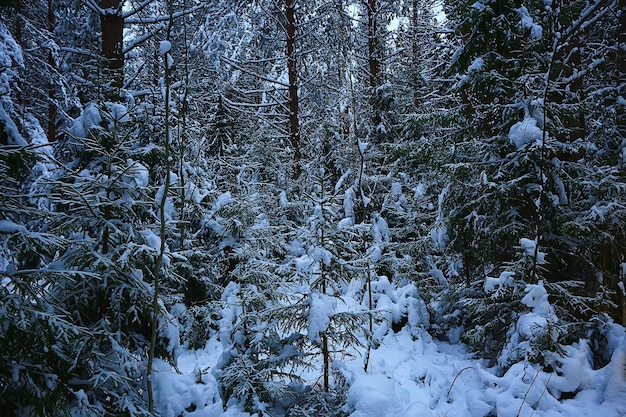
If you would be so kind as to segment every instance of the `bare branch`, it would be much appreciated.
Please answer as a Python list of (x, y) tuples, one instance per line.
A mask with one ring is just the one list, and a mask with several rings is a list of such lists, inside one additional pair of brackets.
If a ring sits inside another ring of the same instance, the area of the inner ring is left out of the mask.
[(134, 9), (122, 14), (122, 17), (125, 19), (139, 12), (149, 5), (154, 0), (146, 0), (138, 6), (134, 8)]

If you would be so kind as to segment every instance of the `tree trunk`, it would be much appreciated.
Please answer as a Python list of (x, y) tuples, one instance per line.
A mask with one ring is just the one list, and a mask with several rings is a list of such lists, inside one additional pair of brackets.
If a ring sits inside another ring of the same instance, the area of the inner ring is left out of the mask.
[(286, 32), (287, 36), (286, 41), (287, 55), (288, 77), (289, 81), (288, 96), (289, 103), (288, 104), (289, 114), (288, 121), (290, 145), (294, 153), (294, 166), (293, 177), (298, 178), (301, 171), (300, 163), (301, 155), (301, 150), (299, 124), (298, 78), (295, 46), (296, 40), (295, 1), (296, 0), (285, 0), (285, 15), (287, 23), (286, 28)]
[[(619, 18), (618, 38), (617, 77), (617, 86), (618, 90), (617, 94), (623, 98), (621, 99), (626, 99), (626, 11), (626, 0), (619, 0), (619, 8), (622, 12)], [(616, 122), (618, 131), (622, 139), (622, 149), (626, 148), (626, 105), (618, 103), (617, 108)]]
[[(16, 0), (14, 5), (15, 5), (16, 14), (15, 21), (15, 39), (17, 43), (21, 46), (23, 46), (22, 31), (22, 22), (20, 16), (22, 12), (22, 4), (21, 0)], [(19, 105), (19, 123), (23, 125), (25, 103), (25, 99), (23, 91), (22, 77), (19, 77), (17, 82), (19, 87), (16, 92), (16, 98)]]
[(418, 30), (419, 16), (419, 0), (412, 0), (412, 26), (411, 30), (412, 40), (412, 69), (413, 95), (413, 103), (415, 107), (418, 107), (420, 103), (418, 78), (419, 50), (419, 45), (418, 38), (419, 34)]
[[(617, 88), (617, 96), (622, 98), (622, 100), (626, 99), (626, 7), (626, 0), (619, 0), (619, 10), (621, 10), (618, 26), (617, 68), (617, 78), (616, 82)], [(626, 151), (626, 104), (616, 104), (616, 125), (618, 133), (621, 138), (621, 146), (622, 156)], [(620, 279), (623, 286), (619, 290), (622, 318), (622, 325), (626, 325), (626, 295), (623, 288), (626, 288), (626, 274), (620, 272)]]
[[(583, 83), (584, 79), (581, 71), (581, 50), (584, 46), (580, 39), (585, 39), (585, 30), (580, 28), (580, 32), (570, 37), (566, 43), (559, 45), (555, 62), (561, 67), (560, 71), (553, 76), (557, 88), (551, 93), (549, 102), (559, 105), (567, 105), (578, 110), (569, 114), (566, 122), (568, 130), (557, 138), (562, 142), (571, 143), (586, 136), (586, 130), (584, 114), (582, 107), (583, 97)], [(558, 2), (558, 7), (565, 16), (568, 21), (574, 21), (582, 11), (564, 1)], [(557, 155), (561, 160), (575, 161), (582, 158), (578, 155), (566, 155)], [(555, 31), (559, 31), (558, 21), (555, 21)]]
[[(52, 143), (56, 138), (56, 121), (57, 117), (56, 92), (56, 87), (51, 76), (49, 77), (48, 84), (48, 113), (47, 134), (48, 142)], [(54, 31), (54, 26), (55, 22), (53, 5), (52, 0), (48, 0), (48, 14), (47, 18), (48, 24), (48, 29), (52, 35)], [(48, 64), (51, 70), (56, 69), (56, 62), (53, 55), (52, 50), (48, 50)]]
[(124, 64), (123, 49), (123, 36), (124, 20), (122, 14), (122, 0), (101, 0), (100, 6), (105, 12), (101, 15), (102, 35), (102, 55), (104, 62), (104, 73), (110, 81), (110, 87), (107, 92), (112, 99), (117, 97), (112, 96), (123, 86), (123, 68)]
[(380, 80), (380, 60), (378, 46), (377, 5), (377, 0), (368, 0), (368, 5), (367, 9), (368, 17), (368, 60), (370, 80), (370, 86), (372, 90), (379, 86)]

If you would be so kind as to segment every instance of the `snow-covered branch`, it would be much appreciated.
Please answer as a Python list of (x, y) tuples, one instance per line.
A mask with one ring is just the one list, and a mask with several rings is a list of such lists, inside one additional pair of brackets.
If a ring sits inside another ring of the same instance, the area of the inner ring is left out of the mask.
[(149, 4), (153, 2), (155, 0), (145, 0), (144, 2), (140, 4), (136, 7), (129, 11), (122, 14), (122, 17), (125, 19), (139, 12), (149, 5)]
[(230, 59), (225, 56), (221, 56), (221, 58), (230, 65), (239, 70), (247, 74), (265, 81), (282, 86), (288, 89), (289, 84), (270, 78), (254, 72), (246, 69), (241, 66), (236, 62)]
[(201, 4), (182, 11), (176, 12), (170, 15), (163, 15), (146, 18), (139, 17), (137, 18), (129, 18), (125, 20), (125, 24), (152, 24), (169, 21), (169, 20), (176, 19), (195, 12), (205, 7), (205, 5)]

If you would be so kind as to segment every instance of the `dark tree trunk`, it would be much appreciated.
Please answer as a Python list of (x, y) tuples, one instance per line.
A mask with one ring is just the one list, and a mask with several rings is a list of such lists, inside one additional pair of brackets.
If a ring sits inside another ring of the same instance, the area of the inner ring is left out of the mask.
[[(618, 35), (617, 39), (618, 43), (617, 54), (617, 94), (626, 100), (626, 0), (619, 0), (619, 8), (622, 12), (619, 18)], [(617, 104), (617, 113), (616, 118), (617, 130), (622, 140), (621, 146), (622, 152), (626, 152), (626, 105), (622, 104)], [(622, 272), (620, 276), (623, 286), (620, 290), (620, 302), (622, 309), (622, 324), (626, 326), (626, 296), (623, 289), (626, 284), (626, 275)], [(626, 262), (626, 251), (622, 250), (621, 257), (621, 262)]]
[(123, 33), (124, 21), (121, 8), (122, 4), (122, 0), (101, 0), (100, 6), (105, 12), (101, 15), (102, 35), (102, 55), (104, 62), (105, 73), (109, 79), (113, 90), (119, 90), (123, 84), (123, 68), (124, 64), (123, 47)]
[[(56, 87), (53, 81), (53, 77), (49, 77), (48, 84), (48, 113), (47, 134), (48, 140), (51, 144), (56, 138), (56, 122), (57, 116), (56, 93)], [(52, 35), (54, 31), (54, 26), (55, 22), (53, 5), (52, 0), (48, 0), (48, 13), (47, 17), (48, 25), (48, 29)], [(48, 64), (51, 71), (56, 69), (56, 62), (53, 55), (52, 50), (48, 50)]]
[(296, 39), (295, 0), (285, 0), (285, 15), (287, 23), (286, 28), (287, 37), (286, 42), (289, 85), (288, 92), (288, 102), (289, 115), (288, 119), (289, 137), (290, 144), (294, 153), (294, 169), (293, 174), (294, 178), (299, 177), (301, 170), (300, 164), (301, 154), (299, 119), (298, 82), (298, 77), (295, 45)]
[[(16, 12), (15, 23), (15, 40), (19, 45), (23, 45), (22, 32), (22, 22), (20, 16), (22, 12), (22, 4), (21, 0), (16, 0), (14, 4)], [(19, 88), (17, 89), (16, 96), (17, 102), (21, 105), (19, 106), (20, 118), (19, 123), (23, 123), (25, 102), (23, 92), (22, 82), (21, 81), (21, 76), (18, 80), (18, 84)]]
[[(586, 136), (586, 131), (584, 113), (582, 106), (583, 96), (582, 98), (583, 90), (583, 76), (579, 75), (570, 85), (570, 91), (572, 96), (570, 101), (579, 106), (576, 118), (573, 122), (569, 139), (571, 143)], [(576, 70), (580, 71), (581, 59), (581, 53), (580, 48), (583, 46), (578, 42), (576, 42), (575, 49), (572, 53), (571, 58), (571, 63), (572, 73)]]
[(413, 69), (412, 67), (413, 75), (412, 79), (413, 85), (413, 103), (415, 107), (418, 107), (420, 103), (418, 75), (419, 53), (418, 34), (419, 12), (419, 0), (412, 0), (412, 26), (411, 30), (412, 40), (412, 59)]
[[(565, 43), (561, 43), (556, 50), (554, 60), (556, 71), (551, 75), (555, 87), (547, 98), (548, 106), (552, 103), (557, 106), (562, 106), (565, 111), (561, 116), (566, 129), (555, 134), (556, 138), (563, 143), (572, 143), (585, 137), (587, 133), (583, 108), (584, 92), (583, 86), (582, 57), (581, 50), (584, 46), (585, 30), (580, 29), (567, 39)], [(575, 21), (582, 11), (579, 7), (575, 7), (566, 1), (560, 1), (555, 5), (561, 10), (562, 18), (569, 22)], [(572, 154), (569, 150), (565, 152), (557, 152), (557, 157), (561, 160), (574, 162), (582, 159), (586, 155)], [(553, 23), (555, 33), (559, 30), (558, 15)], [(548, 37), (546, 42), (552, 42), (554, 37)]]
[[(617, 75), (617, 81), (618, 95), (625, 99), (626, 99), (626, 0), (619, 0), (619, 9), (622, 11), (619, 19), (618, 38)], [(617, 128), (621, 137), (624, 142), (623, 146), (626, 146), (626, 106), (622, 104), (617, 106)]]
[(377, 0), (368, 0), (368, 5), (367, 9), (368, 15), (368, 60), (370, 80), (370, 87), (374, 89), (380, 85), (380, 61), (378, 43), (377, 8)]

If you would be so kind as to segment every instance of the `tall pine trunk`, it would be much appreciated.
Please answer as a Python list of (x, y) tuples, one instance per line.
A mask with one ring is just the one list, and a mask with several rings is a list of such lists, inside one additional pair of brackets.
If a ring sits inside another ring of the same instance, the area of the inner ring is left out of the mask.
[(380, 85), (380, 60), (378, 46), (377, 4), (377, 0), (368, 0), (367, 14), (368, 20), (368, 62), (370, 81), (370, 86), (373, 90)]
[[(56, 93), (56, 87), (51, 76), (48, 82), (48, 112), (47, 135), (49, 142), (53, 142), (56, 138), (56, 122), (57, 116)], [(52, 35), (54, 31), (55, 20), (53, 4), (52, 0), (48, 0), (47, 7), (48, 7), (47, 14), (48, 29)], [(52, 50), (48, 50), (48, 64), (51, 71), (56, 69), (56, 62)]]
[[(621, 14), (619, 18), (618, 31), (617, 81), (618, 94), (622, 99), (626, 99), (626, 0), (619, 0), (619, 7)], [(617, 130), (621, 138), (622, 156), (626, 151), (626, 105), (622, 104), (616, 106), (617, 111), (616, 120)], [(626, 326), (626, 294), (624, 288), (626, 288), (626, 274), (622, 273), (620, 277), (623, 285), (620, 293), (622, 317), (622, 324)]]
[(286, 28), (286, 48), (289, 84), (288, 93), (288, 102), (289, 115), (288, 119), (289, 135), (289, 139), (292, 150), (294, 153), (294, 165), (293, 178), (299, 178), (301, 171), (300, 163), (301, 155), (300, 130), (299, 123), (298, 73), (296, 54), (296, 29), (295, 0), (285, 0), (285, 15), (287, 23)]
[(107, 77), (110, 84), (106, 91), (105, 96), (111, 99), (116, 99), (115, 95), (123, 85), (123, 79), (124, 75), (123, 70), (124, 65), (123, 46), (123, 37), (124, 19), (122, 13), (122, 0), (101, 0), (100, 6), (105, 12), (101, 15), (102, 37), (102, 57), (104, 61), (104, 72)]

